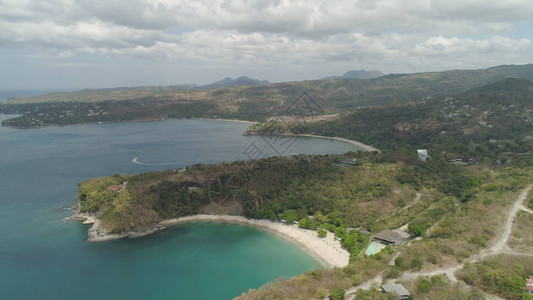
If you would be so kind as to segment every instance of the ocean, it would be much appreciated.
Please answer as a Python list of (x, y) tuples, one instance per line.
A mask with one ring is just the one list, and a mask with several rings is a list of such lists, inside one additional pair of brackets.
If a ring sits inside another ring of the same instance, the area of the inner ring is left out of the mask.
[[(143, 238), (94, 243), (86, 242), (88, 226), (72, 221), (61, 221), (72, 212), (66, 208), (76, 202), (77, 183), (89, 178), (124, 173), (137, 173), (184, 167), (190, 164), (219, 162), (260, 158), (255, 156), (273, 155), (342, 153), (357, 150), (353, 145), (338, 141), (305, 137), (268, 140), (255, 136), (241, 136), (248, 124), (211, 120), (167, 120), (150, 122), (130, 122), (30, 129), (0, 128), (0, 299), (229, 299), (281, 277), (291, 277), (319, 267), (319, 263), (295, 245), (270, 233), (253, 228), (232, 224), (210, 223), (192, 223), (170, 228)], [(9, 117), (0, 114), (0, 120)]]

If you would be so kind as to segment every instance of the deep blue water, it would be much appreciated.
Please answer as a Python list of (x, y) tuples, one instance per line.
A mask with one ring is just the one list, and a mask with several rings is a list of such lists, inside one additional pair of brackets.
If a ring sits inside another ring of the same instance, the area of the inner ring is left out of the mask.
[[(269, 155), (299, 153), (315, 154), (324, 153), (342, 153), (356, 149), (351, 145), (337, 141), (309, 138), (286, 139), (266, 142), (259, 137), (247, 137), (240, 135), (248, 125), (241, 123), (207, 120), (168, 120), (157, 122), (137, 122), (28, 129), (0, 128), (0, 299), (148, 299), (226, 299), (234, 297), (251, 288), (256, 288), (281, 276), (290, 277), (319, 266), (317, 262), (297, 247), (271, 234), (252, 228), (229, 224), (199, 223), (182, 225), (139, 239), (92, 243), (86, 242), (87, 226), (74, 222), (61, 222), (72, 213), (60, 207), (73, 205), (76, 199), (77, 183), (91, 177), (111, 175), (117, 173), (136, 173), (182, 167), (197, 163), (210, 163), (250, 158), (251, 148)], [(8, 116), (0, 115), (0, 121)]]

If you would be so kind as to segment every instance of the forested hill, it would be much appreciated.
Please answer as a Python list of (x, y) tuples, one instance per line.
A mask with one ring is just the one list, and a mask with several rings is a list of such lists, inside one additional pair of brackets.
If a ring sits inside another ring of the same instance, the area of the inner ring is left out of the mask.
[(417, 102), (362, 108), (338, 119), (311, 124), (306, 128), (308, 133), (330, 136), (338, 136), (353, 139), (387, 149), (394, 149), (400, 147), (448, 147), (459, 144), (463, 147), (474, 144), (475, 148), (499, 152), (527, 152), (526, 141), (533, 133), (533, 82), (525, 79), (511, 78), (449, 97), (439, 97)]
[[(311, 133), (357, 139), (380, 146), (384, 151), (378, 156), (361, 153), (335, 157), (314, 157), (298, 156), (293, 158), (192, 167), (183, 173), (173, 171), (89, 181), (80, 185), (79, 204), (82, 212), (91, 212), (101, 216), (108, 229), (119, 232), (154, 226), (159, 220), (201, 212), (242, 214), (248, 217), (278, 219), (278, 214), (288, 209), (300, 210), (299, 217), (316, 211), (335, 212), (348, 226), (361, 226), (375, 219), (372, 214), (359, 216), (360, 206), (342, 206), (354, 202), (342, 202), (349, 195), (357, 194), (357, 199), (397, 201), (398, 194), (391, 193), (393, 186), (397, 191), (424, 188), (439, 189), (442, 193), (462, 199), (470, 199), (471, 191), (464, 184), (468, 178), (460, 179), (464, 172), (447, 164), (449, 160), (467, 164), (485, 163), (491, 166), (494, 161), (520, 166), (533, 165), (533, 156), (529, 153), (533, 148), (533, 82), (523, 79), (506, 79), (495, 83), (451, 97), (438, 98), (405, 104), (363, 108), (336, 120), (313, 123), (306, 129)], [(128, 192), (115, 199), (106, 187), (128, 181)], [(370, 168), (343, 168), (341, 160), (356, 156)], [(421, 166), (415, 150), (422, 147), (430, 151), (432, 164)], [(422, 174), (412, 174), (414, 164)], [(127, 212), (117, 212), (117, 208), (129, 207)], [(220, 187), (220, 182), (231, 183)]]
[[(77, 207), (79, 212), (97, 218), (97, 225), (91, 230), (100, 234), (118, 233), (123, 236), (156, 230), (160, 220), (200, 213), (215, 214), (234, 214), (248, 217), (295, 222), (302, 228), (317, 230), (318, 237), (331, 230), (351, 255), (351, 264), (341, 269), (312, 271), (290, 280), (278, 282), (249, 293), (250, 298), (304, 299), (325, 297), (331, 289), (353, 287), (381, 273), (384, 279), (399, 278), (404, 271), (434, 270), (464, 262), (485, 250), (497, 239), (510, 208), (520, 192), (533, 179), (533, 82), (519, 78), (508, 78), (484, 86), (450, 95), (426, 98), (416, 101), (361, 108), (333, 120), (310, 123), (298, 128), (305, 132), (356, 139), (379, 146), (381, 152), (350, 152), (343, 155), (298, 156), (191, 166), (183, 170), (173, 170), (134, 175), (120, 175), (91, 179), (79, 184)], [(400, 246), (388, 246), (378, 254), (367, 256), (363, 251), (372, 239), (366, 232), (377, 233), (382, 230), (407, 228), (408, 233), (421, 238)], [(500, 294), (523, 294), (524, 279), (518, 278), (514, 287), (505, 280), (490, 282)], [(257, 126), (278, 126), (290, 131), (291, 122), (276, 121)], [(419, 148), (427, 149), (430, 157), (424, 162), (416, 155)], [(470, 265), (464, 264), (466, 282), (474, 282)], [(463, 298), (467, 297), (442, 296), (434, 299)], [(522, 266), (524, 257), (516, 258)], [(497, 271), (504, 278), (511, 277), (501, 272)]]
[(502, 66), (480, 70), (461, 70), (427, 73), (389, 75), (371, 80), (361, 79), (336, 79), (280, 83), (276, 84), (204, 90), (191, 89), (183, 86), (175, 87), (156, 87), (96, 90), (86, 90), (72, 93), (54, 94), (22, 99), (16, 99), (0, 106), (0, 113), (15, 113), (24, 115), (17, 119), (4, 122), (5, 126), (32, 127), (113, 121), (200, 117), (205, 118), (229, 118), (262, 121), (270, 117), (283, 116), (304, 91), (317, 103), (324, 114), (341, 113), (365, 106), (385, 105), (419, 100), (429, 97), (446, 97), (511, 77), (533, 80), (533, 64), (520, 66)]

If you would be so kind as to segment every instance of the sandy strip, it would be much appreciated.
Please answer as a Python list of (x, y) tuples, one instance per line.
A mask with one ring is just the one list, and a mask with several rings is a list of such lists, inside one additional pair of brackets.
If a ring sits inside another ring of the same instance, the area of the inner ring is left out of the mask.
[[(352, 144), (353, 145), (362, 149), (370, 152), (375, 151), (380, 152), (380, 150), (372, 146), (353, 140), (351, 140), (339, 137), (333, 137), (323, 136), (308, 134), (283, 134), (281, 135), (290, 136), (297, 136), (308, 137), (328, 139), (341, 141)], [(258, 122), (241, 120), (233, 119), (224, 119), (204, 118), (189, 118), (187, 119), (196, 120), (215, 120), (219, 121), (238, 122), (252, 124), (261, 124)]]
[(259, 122), (253, 121), (242, 120), (234, 119), (226, 119), (208, 118), (179, 118), (177, 119), (194, 120), (213, 120), (217, 121), (234, 122), (251, 124), (259, 124)]
[(224, 222), (256, 227), (260, 229), (264, 229), (275, 233), (297, 244), (304, 250), (315, 258), (326, 268), (341, 267), (348, 265), (350, 255), (348, 251), (342, 248), (340, 242), (335, 239), (333, 233), (329, 232), (326, 238), (319, 238), (316, 231), (299, 228), (296, 224), (289, 224), (267, 220), (248, 219), (240, 216), (218, 215), (195, 215), (179, 218), (165, 220), (160, 223), (161, 226), (167, 226), (187, 222), (201, 221)]
[(319, 138), (335, 140), (346, 142), (361, 148), (365, 150), (370, 152), (375, 151), (380, 152), (380, 150), (372, 146), (364, 144), (360, 142), (343, 138), (337, 137), (332, 137), (315, 135), (307, 134), (287, 134), (287, 136), (299, 136), (308, 137)]

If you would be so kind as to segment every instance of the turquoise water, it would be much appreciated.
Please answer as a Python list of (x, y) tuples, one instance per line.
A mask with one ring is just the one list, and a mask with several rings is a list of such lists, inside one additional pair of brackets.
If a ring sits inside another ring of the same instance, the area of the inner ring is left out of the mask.
[[(241, 134), (248, 124), (206, 120), (169, 120), (158, 122), (137, 122), (45, 128), (24, 130), (0, 127), (0, 299), (148, 299), (228, 299), (280, 277), (291, 277), (319, 266), (317, 262), (294, 245), (268, 233), (252, 228), (229, 224), (209, 223), (195, 223), (167, 229), (154, 235), (138, 239), (93, 243), (86, 242), (87, 226), (75, 222), (63, 223), (62, 219), (72, 213), (60, 207), (71, 206), (75, 201), (77, 183), (90, 177), (111, 175), (117, 173), (136, 173), (182, 167), (197, 163), (210, 163), (247, 158), (243, 153), (252, 143), (266, 150), (273, 146), (258, 137), (245, 137)], [(343, 153), (354, 149), (352, 145), (337, 141), (299, 137), (284, 153)]]
[(365, 254), (368, 255), (373, 255), (380, 252), (384, 247), (385, 249), (385, 245), (375, 242), (371, 242), (367, 249), (366, 248)]

